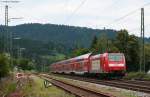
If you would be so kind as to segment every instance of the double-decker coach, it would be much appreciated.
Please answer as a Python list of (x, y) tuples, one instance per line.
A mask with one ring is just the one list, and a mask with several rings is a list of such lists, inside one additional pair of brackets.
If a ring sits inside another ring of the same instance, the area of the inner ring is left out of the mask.
[(51, 67), (50, 65), (51, 72), (58, 73), (63, 73), (70, 74), (71, 73), (83, 75), (82, 74), (88, 73), (89, 69), (89, 59), (92, 53), (87, 53), (89, 54), (85, 54), (77, 57), (62, 61), (52, 64), (51, 63)]
[(95, 55), (92, 55), (92, 53), (88, 53), (77, 57), (62, 61), (55, 63), (50, 66), (52, 72), (57, 73), (75, 74), (85, 75), (94, 75), (103, 77), (104, 76), (122, 76), (125, 74), (126, 67), (125, 58), (123, 53), (107, 53)]

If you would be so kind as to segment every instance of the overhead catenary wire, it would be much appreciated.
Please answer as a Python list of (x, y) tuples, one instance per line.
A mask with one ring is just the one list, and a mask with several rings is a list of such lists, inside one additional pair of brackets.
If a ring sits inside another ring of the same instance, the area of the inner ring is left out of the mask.
[(120, 0), (115, 0), (112, 4), (102, 10), (101, 13), (106, 11), (106, 9), (110, 9), (114, 7), (113, 6), (117, 4)]
[(64, 5), (64, 7), (68, 7), (68, 5), (69, 1), (72, 1), (70, 0), (65, 0)]
[(150, 5), (150, 1), (149, 3), (147, 3), (141, 6), (141, 7), (131, 11), (128, 13), (118, 18), (111, 22), (104, 26), (106, 26), (106, 27), (110, 25), (114, 24), (120, 21), (133, 14), (141, 9), (142, 7), (146, 7), (146, 6)]
[[(138, 32), (136, 31), (140, 32), (140, 28), (139, 27), (135, 27), (130, 29), (127, 31), (132, 32)], [(145, 27), (149, 28), (148, 27), (150, 26), (150, 22), (149, 24), (147, 20), (147, 24), (145, 24)], [(146, 6), (145, 7), (149, 5), (150, 3), (145, 4)], [(139, 9), (139, 11), (140, 11), (140, 10)], [(146, 11), (146, 13), (147, 13), (147, 12)], [(147, 18), (148, 18), (148, 17), (147, 16)], [(139, 24), (139, 26), (140, 26), (140, 25)], [(140, 35), (139, 34), (139, 36), (140, 36)]]
[(69, 22), (75, 13), (77, 13), (78, 10), (84, 5), (87, 0), (83, 0), (79, 5), (80, 6), (76, 6), (78, 7), (74, 10), (73, 11), (69, 17), (67, 17), (67, 18), (64, 23), (65, 23)]
[(134, 10), (123, 16), (115, 20), (110, 24), (108, 25), (112, 25), (111, 24), (119, 21), (127, 17), (128, 16), (129, 16), (134, 13), (138, 11), (140, 9), (138, 8), (139, 9)]
[[(140, 30), (140, 28), (138, 27), (128, 30), (131, 32), (136, 30)], [(145, 27), (146, 27), (150, 26), (150, 24), (146, 24)]]

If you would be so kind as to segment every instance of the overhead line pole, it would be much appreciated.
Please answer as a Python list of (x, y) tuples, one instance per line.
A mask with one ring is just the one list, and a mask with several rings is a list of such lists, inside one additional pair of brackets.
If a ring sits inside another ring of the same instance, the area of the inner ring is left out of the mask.
[(6, 38), (3, 40), (5, 40), (4, 43), (5, 41), (4, 52), (9, 53), (10, 52), (11, 54), (11, 48), (12, 50), (11, 46), (12, 38), (11, 39), (12, 34), (11, 36), (12, 33), (8, 31), (8, 25), (9, 21), (8, 10), (9, 10), (8, 3), (17, 3), (20, 1), (13, 1), (9, 0), (11, 1), (5, 0), (7, 1), (2, 1), (0, 2), (6, 3), (5, 8), (5, 32), (4, 30), (5, 34), (4, 34)]
[[(20, 1), (15, 1), (9, 0), (11, 1), (5, 0), (7, 1), (2, 1), (0, 2), (6, 3), (5, 8), (5, 25), (4, 38), (4, 52), (8, 53), (10, 56), (10, 63), (12, 66), (13, 63), (13, 59), (12, 61), (11, 57), (13, 57), (12, 46), (12, 32), (9, 32), (9, 28), (8, 25), (9, 21), (8, 10), (9, 10), (8, 3), (17, 3)], [(6, 38), (5, 39), (5, 37), (6, 37)]]
[(4, 33), (5, 31), (4, 38), (5, 36), (4, 41), (4, 52), (8, 52), (8, 47), (7, 47), (9, 43), (8, 42), (9, 37), (8, 32), (8, 5), (6, 5), (5, 8), (5, 29)]
[(140, 72), (144, 71), (145, 73), (145, 40), (144, 39), (145, 35), (145, 31), (144, 18), (144, 8), (141, 8), (141, 38), (140, 42), (141, 40), (140, 44), (141, 42), (141, 47), (140, 60)]
[(144, 71), (145, 73), (145, 38), (144, 40), (145, 36), (145, 24), (144, 20), (145, 22), (144, 13), (144, 8), (142, 8), (142, 13), (143, 11), (142, 15), (143, 13), (143, 63), (144, 69), (143, 67)]

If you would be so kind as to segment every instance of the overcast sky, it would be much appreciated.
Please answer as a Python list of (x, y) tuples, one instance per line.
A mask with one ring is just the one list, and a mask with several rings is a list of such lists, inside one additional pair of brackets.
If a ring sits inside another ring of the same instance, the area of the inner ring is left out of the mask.
[[(107, 28), (105, 29), (115, 29), (117, 30), (125, 28), (125, 29), (129, 30), (130, 34), (140, 35), (140, 9), (138, 10), (135, 9), (141, 8), (144, 4), (150, 3), (150, 0), (19, 0), (22, 2), (15, 4), (9, 4), (10, 8), (9, 9), (9, 18), (14, 18), (23, 17), (23, 19), (19, 20), (14, 20), (9, 23), (11, 25), (16, 25), (26, 23), (44, 23), (61, 24), (77, 26), (82, 26), (101, 29), (105, 27)], [(149, 34), (150, 28), (150, 4), (146, 6), (145, 7), (145, 22), (146, 28), (145, 34), (146, 32), (146, 37), (150, 37), (150, 32)], [(4, 4), (1, 3), (0, 8), (1, 6), (0, 15), (0, 23), (4, 25)], [(132, 12), (130, 15), (118, 21), (119, 18), (129, 13)]]

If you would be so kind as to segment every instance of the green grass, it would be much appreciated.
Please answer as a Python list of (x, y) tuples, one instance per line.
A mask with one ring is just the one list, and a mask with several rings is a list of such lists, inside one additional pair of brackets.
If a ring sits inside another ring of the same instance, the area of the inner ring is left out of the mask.
[(56, 79), (64, 81), (72, 84), (85, 87), (95, 90), (100, 91), (105, 93), (109, 93), (117, 97), (138, 97), (136, 93), (131, 91), (119, 90), (115, 90), (117, 89), (106, 87), (107, 88), (103, 87), (99, 88), (101, 87), (98, 87), (94, 86), (96, 85), (91, 85), (87, 83), (80, 81), (70, 79), (62, 77), (55, 76), (51, 75), (51, 77), (56, 78)]
[(0, 97), (4, 97), (2, 96), (7, 95), (15, 91), (16, 89), (16, 84), (15, 80), (13, 80), (11, 76), (8, 77), (4, 79), (6, 80), (1, 81), (0, 84)]
[(131, 80), (135, 79), (144, 80), (150, 80), (150, 75), (147, 74), (142, 72), (131, 72), (127, 74), (124, 78), (124, 79)]
[(62, 90), (57, 88), (58, 87), (53, 86), (46, 88), (45, 89), (43, 82), (45, 81), (39, 78), (40, 77), (33, 76), (32, 79), (33, 79), (31, 85), (29, 82), (28, 85), (25, 86), (23, 90), (25, 96), (28, 97), (75, 97), (73, 95), (69, 94)]
[(40, 78), (35, 76), (32, 76), (28, 79), (23, 79), (18, 83), (22, 85), (23, 86), (19, 86), (18, 87), (17, 82), (14, 78), (14, 80), (12, 80), (12, 77), (9, 77), (2, 81), (0, 81), (0, 97), (4, 97), (4, 96), (12, 94), (17, 91), (21, 93), (20, 94), (24, 96), (25, 97), (76, 97), (74, 96), (70, 94), (69, 94), (63, 90), (60, 89), (54, 86), (53, 86), (46, 88), (44, 86), (44, 80)]

